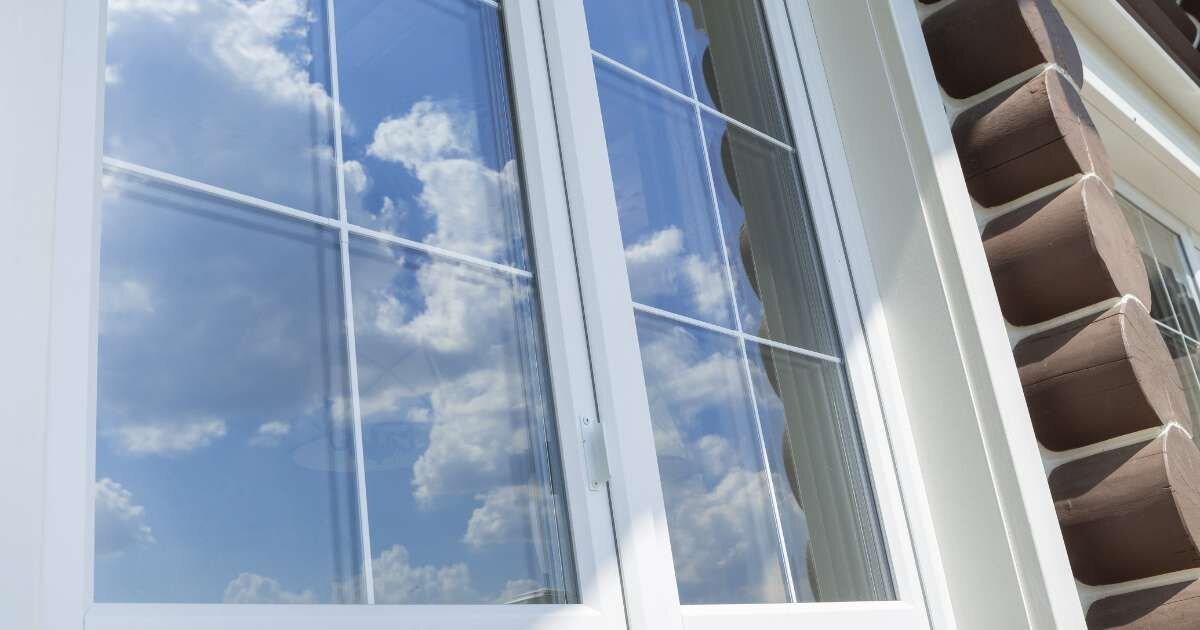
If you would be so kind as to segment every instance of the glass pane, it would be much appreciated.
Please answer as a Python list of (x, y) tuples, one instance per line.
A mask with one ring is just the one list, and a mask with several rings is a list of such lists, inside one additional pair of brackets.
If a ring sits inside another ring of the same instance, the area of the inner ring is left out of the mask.
[(1171, 324), (1184, 333), (1194, 338), (1200, 337), (1200, 315), (1197, 311), (1197, 299), (1192, 279), (1190, 266), (1186, 261), (1182, 244), (1178, 235), (1150, 216), (1144, 216), (1145, 225), (1158, 265), (1164, 293), (1170, 301), (1176, 320)]
[(1161, 327), (1160, 329), (1181, 380), (1186, 395), (1193, 426), (1200, 427), (1200, 379), (1197, 375), (1196, 367), (1200, 357), (1200, 346), (1178, 334)]
[(636, 302), (723, 326), (734, 326), (730, 292), (722, 255), (694, 110), (680, 101), (671, 98), (598, 62), (596, 66), (608, 148), (632, 293)]
[(894, 598), (885, 549), (863, 454), (844, 375), (837, 364), (749, 341), (746, 348), (773, 478), (798, 601), (863, 601)]
[(791, 152), (713, 116), (704, 115), (710, 166), (714, 177), (721, 213), (728, 258), (733, 268), (741, 328), (748, 333), (787, 344), (830, 354), (838, 353), (824, 277), (797, 166)]
[(337, 587), (360, 573), (353, 446), (347, 408), (348, 382), (336, 235), (316, 227), (117, 175), (107, 175), (103, 203), (97, 418), (95, 584), (97, 602), (292, 603), (362, 602), (361, 592)]
[(1160, 273), (1146, 229), (1142, 211), (1121, 198), (1121, 205), (1139, 248), (1148, 275), (1151, 292), (1151, 317), (1172, 327), (1176, 326), (1174, 312), (1169, 299), (1165, 284)]
[(592, 49), (681, 93), (690, 95), (680, 36), (679, 25), (675, 11), (674, 0), (584, 0), (590, 43)]
[(478, 0), (413, 0), (405, 3), (388, 0), (338, 0), (336, 7), (340, 100), (344, 109), (343, 144), (348, 214), (352, 222), (457, 252), (528, 269), (522, 214), (522, 203), (498, 10)]
[(324, 0), (292, 0), (284, 2), (109, 2), (104, 151), (109, 156), (319, 214), (336, 216), (335, 170), (327, 34), (324, 25)]
[(742, 122), (782, 140), (788, 139), (780, 91), (763, 14), (758, 0), (679, 0), (691, 71), (698, 97), (705, 103)]
[(352, 241), (351, 262), (375, 590), (377, 603), (503, 603), (515, 601), (557, 603), (576, 602), (565, 513), (555, 474), (558, 460), (539, 321), (531, 282), (516, 275), (481, 270), (459, 263), (356, 239)]
[(637, 322), (669, 529), (681, 602), (688, 604), (789, 602), (777, 525), (755, 415), (736, 338), (675, 323), (654, 316), (638, 314)]

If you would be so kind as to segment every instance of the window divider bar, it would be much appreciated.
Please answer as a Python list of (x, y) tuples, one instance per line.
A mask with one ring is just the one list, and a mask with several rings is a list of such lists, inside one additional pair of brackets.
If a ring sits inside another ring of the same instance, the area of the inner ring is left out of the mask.
[(343, 330), (346, 337), (346, 350), (350, 387), (353, 437), (355, 452), (355, 471), (361, 562), (361, 591), (367, 604), (375, 604), (369, 510), (367, 499), (364, 440), (358, 377), (355, 321), (350, 264), (348, 218), (343, 161), (342, 128), (335, 15), (333, 0), (326, 0), (326, 24), (328, 39), (330, 82), (332, 105), (335, 166), (339, 228), (338, 233), (344, 318)]
[(184, 189), (293, 218), (333, 229), (344, 229), (351, 234), (384, 242), (429, 255), (436, 256), (522, 278), (532, 278), (532, 272), (445, 249), (392, 234), (360, 226), (338, 219), (326, 217), (241, 193), (232, 191), (115, 158), (106, 156), (103, 160), (104, 167), (124, 171)]
[(843, 360), (841, 358), (777, 341), (730, 329), (721, 326), (640, 303), (634, 302), (633, 307), (635, 311), (656, 316), (728, 336), (744, 338), (748, 341), (769, 346), (792, 353), (801, 355), (824, 362), (835, 364), (842, 364)]
[[(775, 529), (785, 588), (789, 602), (799, 602), (793, 576), (787, 543), (783, 529), (782, 518), (762, 422), (758, 406), (740, 314), (735, 282), (732, 269), (710, 156), (701, 104), (694, 95), (691, 100), (698, 137), (710, 205), (711, 218), (716, 226), (724, 272), (737, 336), (737, 342), (746, 390), (749, 400), (768, 493), (768, 500)], [(697, 94), (695, 83), (687, 51), (687, 40), (678, 0), (672, 0), (678, 35), (689, 85), (693, 95)]]
[(676, 99), (698, 107), (707, 114), (714, 116), (788, 152), (795, 153), (794, 147), (768, 134), (734, 118), (692, 97), (686, 95), (598, 51), (591, 50), (592, 56), (613, 69), (640, 81)]

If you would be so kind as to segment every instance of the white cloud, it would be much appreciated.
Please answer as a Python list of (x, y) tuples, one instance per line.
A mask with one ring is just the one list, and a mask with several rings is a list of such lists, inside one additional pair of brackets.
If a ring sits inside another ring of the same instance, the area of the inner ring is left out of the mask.
[(423, 565), (411, 565), (408, 549), (401, 545), (394, 545), (372, 560), (376, 604), (447, 604), (478, 602), (478, 596), (472, 587), (469, 570), (463, 562), (445, 566)]
[(252, 3), (225, 3), (228, 13), (217, 27), (213, 36), (211, 51), (215, 57), (229, 73), (242, 83), (278, 103), (302, 107), (315, 106), (324, 108), (331, 105), (331, 99), (323, 86), (310, 81), (306, 68), (312, 61), (311, 51), (287, 55), (278, 48), (284, 36), (305, 36), (316, 19), (301, 0), (260, 0)]
[(728, 283), (722, 268), (722, 261), (685, 252), (683, 231), (675, 226), (668, 226), (625, 248), (625, 256), (634, 298), (644, 300), (656, 297), (672, 295), (682, 289), (700, 315), (718, 321), (723, 320), (729, 312)]
[(108, 64), (105, 68), (105, 83), (109, 85), (114, 85), (120, 83), (121, 75), (119, 65)]
[[(773, 558), (778, 549), (767, 513), (767, 489), (763, 474), (736, 468), (727, 472), (711, 491), (698, 486), (690, 486), (671, 500), (671, 544), (674, 551), (677, 577), (682, 587), (701, 594), (714, 593), (718, 597), (743, 597), (753, 601), (784, 601), (783, 583), (777, 564), (772, 563), (748, 581), (745, 570), (763, 561), (762, 549), (769, 550), (765, 558)], [(743, 589), (744, 594), (726, 592), (731, 588)]]
[(490, 545), (508, 542), (528, 540), (530, 535), (530, 519), (536, 517), (533, 513), (536, 508), (536, 491), (526, 485), (503, 486), (476, 497), (484, 503), (474, 510), (469, 520), (463, 542), (477, 549)]
[(164, 455), (189, 452), (204, 447), (225, 436), (227, 431), (225, 422), (220, 419), (206, 419), (184, 423), (132, 424), (115, 428), (112, 433), (124, 450), (131, 454), (140, 455), (150, 454), (157, 455)]
[(95, 483), (95, 542), (97, 555), (102, 556), (120, 555), (132, 547), (153, 545), (156, 541), (151, 529), (145, 520), (145, 507), (135, 504), (132, 493), (120, 484), (109, 478), (102, 478)]
[(413, 105), (405, 116), (385, 120), (376, 127), (366, 154), (383, 161), (401, 164), (422, 183), (419, 204), (436, 222), (435, 232), (424, 239), (428, 243), (454, 251), (487, 259), (496, 259), (508, 245), (508, 237), (513, 228), (509, 211), (519, 204), (519, 188), (515, 161), (509, 161), (499, 170), (490, 169), (477, 158), (468, 119), (452, 116), (445, 104), (423, 100)]
[(108, 0), (108, 12), (110, 16), (134, 13), (143, 13), (150, 14), (160, 19), (171, 20), (182, 15), (193, 14), (199, 11), (198, 0)]
[(317, 603), (317, 599), (313, 592), (307, 590), (297, 593), (285, 590), (277, 580), (252, 573), (241, 573), (226, 585), (223, 597), (223, 603), (230, 604), (313, 604)]
[(464, 125), (458, 124), (442, 106), (426, 99), (415, 103), (404, 117), (389, 118), (380, 123), (375, 129), (372, 142), (367, 149), (367, 154), (384, 161), (400, 163), (410, 170), (417, 171), (428, 164), (452, 158), (469, 157), (470, 150), (462, 132)]
[(275, 446), (281, 443), (284, 438), (290, 434), (291, 430), (291, 424), (282, 420), (273, 420), (262, 424), (258, 427), (254, 435), (250, 440), (250, 445), (264, 447)]
[(148, 287), (139, 281), (125, 279), (117, 282), (107, 282), (102, 286), (100, 294), (100, 312), (105, 315), (138, 315), (151, 314), (155, 312), (154, 300)]
[(346, 160), (342, 165), (345, 184), (347, 195), (352, 196), (362, 195), (369, 187), (370, 183), (367, 173), (362, 163), (355, 160)]
[(504, 479), (509, 473), (509, 463), (513, 456), (528, 454), (530, 437), (526, 428), (513, 426), (512, 418), (524, 416), (525, 405), (521, 374), (510, 374), (504, 369), (487, 369), (470, 372), (459, 378), (438, 383), (431, 393), (431, 427), (428, 447), (414, 463), (412, 483), (415, 497), (421, 505), (429, 506), (435, 497), (444, 494), (460, 494), (494, 486), (497, 479)]

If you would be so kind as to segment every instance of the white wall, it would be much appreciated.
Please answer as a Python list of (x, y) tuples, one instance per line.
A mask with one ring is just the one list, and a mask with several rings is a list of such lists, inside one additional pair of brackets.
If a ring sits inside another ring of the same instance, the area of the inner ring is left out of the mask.
[(0, 427), (0, 478), (5, 482), (0, 494), (0, 628), (29, 629), (39, 626), (44, 478), (44, 436), (47, 400), (47, 364), (52, 262), (52, 231), (54, 215), (63, 19), (63, 0), (0, 0), (0, 91), (0, 264)]

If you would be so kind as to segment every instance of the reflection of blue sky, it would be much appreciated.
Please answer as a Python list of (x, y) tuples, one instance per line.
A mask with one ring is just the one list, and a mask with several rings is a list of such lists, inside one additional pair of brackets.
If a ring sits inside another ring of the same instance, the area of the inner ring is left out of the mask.
[(679, 37), (678, 21), (674, 13), (673, 0), (584, 0), (589, 38), (592, 49), (685, 94), (690, 93)]
[(750, 395), (744, 375), (738, 343), (733, 337), (676, 324), (654, 316), (638, 314), (638, 326), (658, 456), (681, 600), (688, 604), (774, 602), (786, 601), (780, 551)]
[(324, 0), (264, 0), (252, 3), (198, 0), (116, 0), (109, 3), (109, 24), (105, 154), (330, 217), (336, 213), (332, 157), (332, 123), (326, 38), (322, 24)]
[(309, 226), (110, 175), (105, 194), (102, 252), (97, 477), (111, 491), (127, 492), (123, 501), (98, 500), (96, 590), (99, 601), (220, 601), (228, 584), (242, 573), (278, 578), (288, 591), (326, 602), (332, 594), (329, 584), (358, 570), (353, 476), (345, 473), (349, 431), (331, 420), (345, 411), (332, 403), (346, 398), (345, 351), (341, 338), (338, 255), (334, 235)]
[[(357, 512), (336, 232), (109, 174), (104, 202), (97, 472), (97, 600), (104, 601), (299, 603), (360, 600)], [(551, 475), (546, 447), (550, 417), (532, 281), (355, 239), (352, 267), (356, 309), (376, 593), (379, 603), (465, 603), (503, 601), (539, 588), (573, 589), (562, 507), (543, 490)], [(323, 0), (111, 0), (105, 151), (113, 157), (327, 216), (336, 215), (331, 94)], [(496, 10), (476, 0), (336, 1), (348, 211), (351, 221), (454, 251), (526, 269), (523, 220)]]
[(598, 61), (596, 68), (609, 153), (633, 298), (636, 302), (732, 328), (732, 306), (721, 256), (720, 241), (705, 173), (699, 133), (692, 108), (634, 81)]

